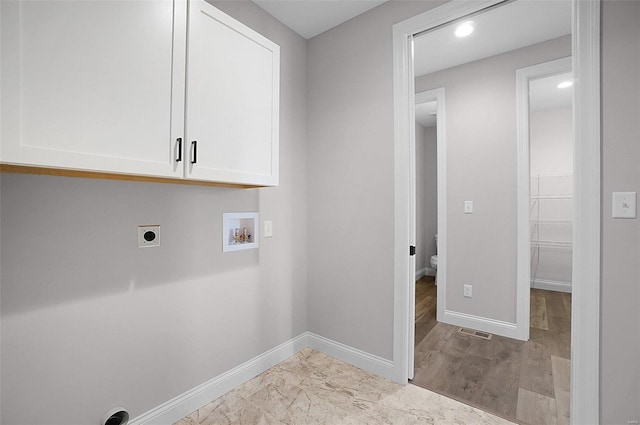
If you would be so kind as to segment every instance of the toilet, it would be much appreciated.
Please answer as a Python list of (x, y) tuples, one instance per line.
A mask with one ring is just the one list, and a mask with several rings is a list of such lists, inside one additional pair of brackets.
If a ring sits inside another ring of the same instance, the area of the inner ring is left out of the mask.
[(437, 254), (438, 240), (438, 236), (436, 233), (435, 237), (436, 247), (436, 255), (431, 256), (430, 260), (430, 264), (432, 268), (436, 270), (435, 280), (435, 284), (437, 285), (438, 275), (437, 271), (438, 267), (438, 258)]

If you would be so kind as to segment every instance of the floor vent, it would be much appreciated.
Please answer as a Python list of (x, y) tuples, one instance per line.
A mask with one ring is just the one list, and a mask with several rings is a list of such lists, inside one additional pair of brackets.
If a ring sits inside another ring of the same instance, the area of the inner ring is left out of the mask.
[(461, 328), (460, 327), (458, 332), (468, 335), (478, 337), (486, 340), (490, 340), (492, 338), (492, 334), (491, 334), (484, 332), (474, 330), (470, 329)]

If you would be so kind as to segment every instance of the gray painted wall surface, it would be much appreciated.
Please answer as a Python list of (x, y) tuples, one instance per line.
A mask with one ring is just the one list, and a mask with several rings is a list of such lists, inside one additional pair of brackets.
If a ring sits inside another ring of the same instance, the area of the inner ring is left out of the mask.
[[(309, 326), (313, 332), (390, 359), (392, 348), (392, 277), (391, 234), (370, 233), (370, 229), (392, 228), (393, 189), (391, 184), (393, 161), (393, 140), (391, 24), (428, 9), (429, 4), (390, 2), (311, 40), (309, 44), (309, 123), (309, 290)], [(636, 307), (640, 301), (638, 284), (640, 280), (639, 253), (640, 227), (637, 220), (620, 221), (609, 219), (611, 190), (640, 190), (638, 173), (639, 151), (638, 58), (639, 22), (638, 1), (607, 1), (603, 5), (603, 186), (602, 383), (602, 424), (626, 424), (626, 420), (639, 418), (640, 321)], [(353, 249), (355, 242), (346, 248), (339, 243), (351, 217), (363, 211), (362, 226), (357, 229), (355, 239), (366, 240), (367, 249)], [(368, 210), (357, 203), (364, 198)], [(373, 147), (375, 155), (368, 151)]]
[(416, 122), (416, 270), (420, 271), (424, 268), (431, 268), (430, 261), (431, 256), (436, 254), (435, 234), (437, 233), (437, 144), (436, 127), (426, 128)]
[(557, 108), (531, 112), (530, 117), (530, 143), (531, 175), (540, 174), (573, 174), (573, 127), (572, 108)]
[(387, 359), (392, 359), (393, 309), (393, 219), (394, 215), (392, 25), (438, 5), (434, 2), (397, 2), (391, 1), (378, 7), (308, 41), (308, 150), (309, 300), (309, 327), (312, 332)]
[[(215, 4), (282, 45), (281, 140), (281, 186), (273, 189), (236, 190), (0, 174), (0, 195), (2, 351), (2, 423), (96, 423), (103, 411), (117, 403), (125, 403), (135, 416), (307, 329), (390, 360), (392, 351), (393, 295), (392, 259), (393, 139), (391, 25), (437, 5), (433, 2), (391, 2), (310, 41), (308, 86), (305, 42), (251, 4), (221, 1)], [(640, 270), (640, 226), (638, 220), (612, 220), (609, 201), (613, 190), (640, 191), (639, 150), (640, 5), (634, 1), (605, 1), (603, 8), (603, 139), (602, 378), (602, 424), (624, 424), (640, 417), (640, 318), (638, 314)], [(217, 255), (220, 237), (220, 212), (259, 209), (265, 219), (274, 219), (274, 238), (262, 241), (260, 252), (244, 252), (235, 257)], [(136, 224), (160, 222), (163, 246), (155, 250), (134, 250)], [(307, 326), (306, 245), (309, 253), (309, 317)], [(309, 101), (308, 170), (305, 141), (307, 95)]]
[[(476, 316), (514, 323), (516, 318), (516, 177), (517, 173), (516, 154), (517, 125), (516, 114), (516, 69), (571, 55), (570, 37), (566, 36), (543, 43), (416, 78), (416, 92), (444, 87), (447, 131), (447, 256), (446, 309)], [(464, 200), (473, 200), (473, 214), (463, 214)], [(473, 298), (464, 298), (463, 284), (473, 284)]]
[[(306, 42), (251, 3), (222, 2), (218, 6), (281, 45), (280, 187), (248, 190), (6, 174), (1, 175), (1, 228), (2, 398), (2, 423), (8, 425), (29, 424), (97, 425), (107, 410), (117, 405), (127, 406), (133, 418), (307, 330), (306, 180)], [(261, 219), (274, 220), (274, 237), (261, 240), (260, 250), (221, 253), (222, 212), (260, 211)], [(137, 249), (138, 224), (161, 224), (161, 247)]]
[[(360, 17), (348, 23), (308, 41), (309, 73), (308, 99), (309, 201), (309, 248), (309, 296), (313, 301), (309, 306), (309, 322), (311, 331), (362, 350), (391, 359), (389, 342), (392, 334), (392, 291), (393, 227), (393, 165), (388, 159), (393, 157), (392, 144), (379, 142), (392, 140), (391, 122), (383, 118), (394, 114), (387, 99), (392, 99), (391, 87), (377, 85), (381, 74), (390, 74), (388, 59), (391, 50), (389, 25), (357, 31), (360, 27), (348, 24), (364, 19)], [(372, 53), (373, 47), (388, 44), (387, 48)]]
[(638, 311), (640, 300), (640, 220), (611, 219), (611, 200), (613, 191), (640, 191), (640, 1), (606, 1), (603, 6), (602, 55), (602, 165), (602, 232), (601, 365), (601, 412), (603, 424), (627, 424), (627, 420), (640, 420), (640, 315)]

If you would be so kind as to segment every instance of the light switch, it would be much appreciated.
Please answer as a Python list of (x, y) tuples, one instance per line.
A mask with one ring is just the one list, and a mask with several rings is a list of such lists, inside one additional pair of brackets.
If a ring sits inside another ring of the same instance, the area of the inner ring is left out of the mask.
[(270, 237), (272, 237), (273, 232), (273, 228), (272, 221), (265, 221), (264, 224), (264, 236), (265, 238)]
[(612, 201), (612, 218), (636, 218), (636, 192), (613, 192)]
[(464, 212), (465, 214), (469, 214), (473, 213), (473, 201), (464, 201)]

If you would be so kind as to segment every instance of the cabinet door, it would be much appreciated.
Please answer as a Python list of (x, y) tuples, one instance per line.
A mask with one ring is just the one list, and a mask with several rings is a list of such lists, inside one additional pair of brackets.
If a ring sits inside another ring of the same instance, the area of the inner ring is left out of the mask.
[(278, 184), (279, 102), (279, 46), (201, 0), (190, 2), (188, 41), (186, 132), (189, 161), (186, 172), (187, 178), (233, 183), (268, 186)]
[(186, 13), (186, 2), (182, 0), (72, 1), (1, 0), (0, 4), (2, 49), (0, 161), (5, 163), (69, 169), (171, 177), (183, 177), (183, 165), (176, 163), (177, 143), (183, 132)]

